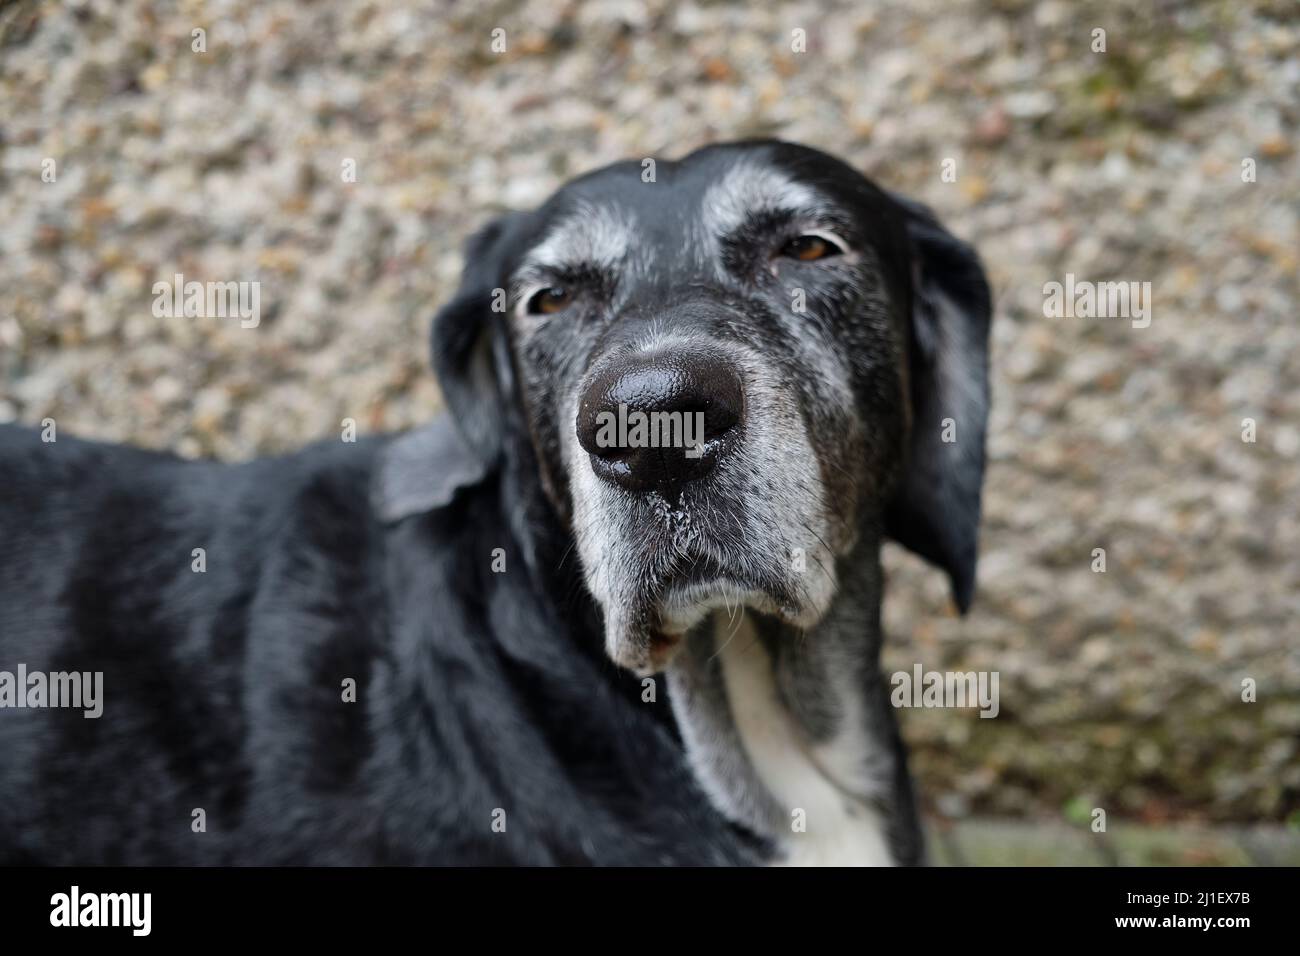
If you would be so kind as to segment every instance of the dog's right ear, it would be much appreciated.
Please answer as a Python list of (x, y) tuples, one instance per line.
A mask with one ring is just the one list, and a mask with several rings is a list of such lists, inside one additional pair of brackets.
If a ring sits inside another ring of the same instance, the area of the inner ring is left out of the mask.
[(431, 333), (433, 366), (450, 416), (463, 440), (484, 467), (490, 467), (500, 455), (506, 415), (513, 399), (515, 388), (506, 331), (504, 278), (508, 250), (527, 216), (521, 213), (505, 213), (474, 234), (465, 245), (461, 284), (454, 298), (435, 314)]

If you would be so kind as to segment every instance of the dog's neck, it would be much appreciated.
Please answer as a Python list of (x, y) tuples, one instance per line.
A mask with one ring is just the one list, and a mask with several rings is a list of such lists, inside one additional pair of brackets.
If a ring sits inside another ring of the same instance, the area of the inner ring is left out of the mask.
[(836, 601), (816, 629), (804, 634), (768, 618), (742, 611), (732, 617), (720, 611), (693, 631), (668, 671), (671, 699), (693, 769), (706, 793), (722, 813), (773, 843), (785, 863), (880, 864), (920, 862), (922, 850), (903, 755), (885, 684), (878, 670), (880, 571), (877, 543), (863, 544), (841, 565), (841, 586)]

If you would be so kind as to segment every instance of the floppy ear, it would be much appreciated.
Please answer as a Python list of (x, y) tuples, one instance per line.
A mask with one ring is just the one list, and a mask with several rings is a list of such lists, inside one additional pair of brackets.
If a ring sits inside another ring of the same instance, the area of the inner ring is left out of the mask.
[(460, 288), (453, 299), (435, 314), (432, 329), (433, 367), (451, 418), (465, 443), (485, 467), (491, 465), (500, 455), (506, 412), (515, 390), (506, 334), (504, 313), (493, 309), (503, 307), (504, 295), (497, 292), (504, 280), (505, 250), (524, 216), (519, 213), (507, 213), (488, 224), (466, 242)]
[(952, 236), (926, 207), (900, 196), (893, 197), (904, 212), (911, 247), (913, 296), (908, 366), (913, 416), (907, 461), (897, 490), (885, 513), (885, 533), (949, 573), (956, 605), (964, 613), (970, 605), (974, 590), (989, 397), (988, 372), (988, 339), (992, 300), (986, 276), (973, 248)]

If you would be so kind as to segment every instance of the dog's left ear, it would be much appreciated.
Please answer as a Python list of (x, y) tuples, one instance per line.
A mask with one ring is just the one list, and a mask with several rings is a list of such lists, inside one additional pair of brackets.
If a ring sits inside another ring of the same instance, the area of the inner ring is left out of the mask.
[(896, 492), (885, 513), (885, 531), (897, 541), (948, 572), (957, 608), (964, 613), (973, 598), (985, 457), (985, 436), (989, 405), (988, 346), (992, 294), (975, 250), (950, 234), (927, 207), (895, 194), (892, 198), (902, 208), (911, 245), (913, 299), (909, 361), (912, 423), (907, 462)]
[(448, 411), (463, 440), (484, 467), (492, 466), (501, 452), (506, 415), (514, 392), (513, 371), (506, 334), (505, 297), (503, 286), (506, 253), (512, 239), (527, 215), (509, 212), (486, 225), (465, 243), (461, 284), (454, 298), (435, 314), (432, 329), (432, 351), (433, 365)]

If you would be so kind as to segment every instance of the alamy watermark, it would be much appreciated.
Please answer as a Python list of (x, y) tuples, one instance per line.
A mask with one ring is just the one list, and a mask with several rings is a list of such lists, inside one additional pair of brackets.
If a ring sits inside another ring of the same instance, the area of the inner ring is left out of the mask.
[(601, 411), (596, 416), (597, 431), (594, 443), (601, 448), (685, 448), (686, 458), (698, 458), (702, 455), (705, 431), (705, 417), (703, 412), (658, 411), (648, 412), (628, 408), (625, 403), (620, 403), (617, 411)]
[(897, 671), (891, 677), (890, 682), (893, 687), (890, 698), (892, 705), (897, 708), (980, 708), (980, 718), (995, 718), (999, 712), (999, 671), (959, 672), (925, 671), (919, 662), (911, 671)]
[(52, 927), (119, 927), (130, 928), (134, 936), (148, 936), (151, 931), (151, 909), (152, 895), (148, 892), (99, 893), (82, 891), (75, 883), (67, 893), (56, 893), (50, 897), (51, 911), (49, 920)]
[(182, 273), (176, 273), (171, 281), (161, 280), (152, 284), (153, 299), (152, 313), (157, 318), (193, 317), (198, 318), (239, 318), (241, 328), (256, 328), (260, 323), (260, 281), (199, 282), (194, 280), (186, 282)]
[(56, 672), (28, 671), (26, 665), (20, 663), (14, 672), (0, 669), (0, 708), (62, 708), (83, 709), (83, 718), (96, 719), (102, 715), (103, 707), (103, 672)]
[(1129, 318), (1133, 328), (1146, 328), (1150, 325), (1152, 316), (1151, 282), (1123, 281), (1094, 282), (1076, 279), (1073, 273), (1067, 273), (1064, 283), (1052, 281), (1043, 286), (1044, 303), (1043, 315), (1050, 318)]

